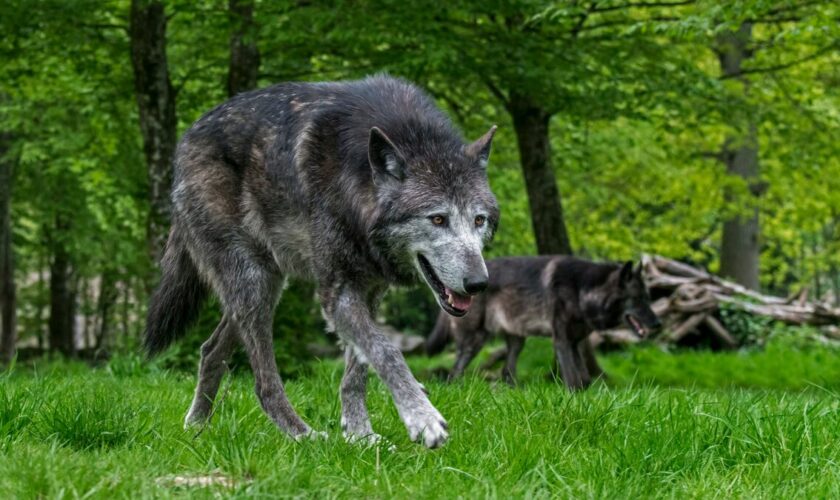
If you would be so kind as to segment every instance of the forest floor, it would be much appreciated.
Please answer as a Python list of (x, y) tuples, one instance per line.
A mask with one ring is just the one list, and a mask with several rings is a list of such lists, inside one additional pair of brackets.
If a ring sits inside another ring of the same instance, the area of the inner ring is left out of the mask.
[(481, 498), (552, 497), (642, 498), (716, 497), (837, 498), (840, 491), (840, 351), (824, 348), (798, 349), (773, 345), (762, 351), (715, 354), (697, 351), (666, 354), (650, 346), (600, 357), (610, 379), (574, 395), (545, 377), (551, 360), (549, 343), (531, 340), (522, 356), (520, 388), (512, 389), (477, 373), (451, 386), (433, 379), (434, 368), (451, 365), (451, 354), (432, 359), (414, 358), (410, 362), (450, 425), (451, 439), (444, 448), (430, 451), (410, 442), (383, 385), (372, 378), (369, 401), (374, 428), (393, 443), (394, 448), (350, 446), (340, 436), (337, 391), (342, 366), (336, 361), (317, 362), (310, 377), (287, 381), (291, 400), (314, 428), (330, 432), (327, 440), (297, 443), (285, 438), (264, 416), (255, 398), (250, 373), (242, 369), (222, 385), (223, 398), (211, 424), (200, 432), (182, 430), (181, 421), (192, 396), (194, 375), (168, 372), (130, 357), (117, 358), (107, 366), (93, 370), (81, 364), (47, 362), (14, 368), (0, 378), (0, 498), (227, 497)]

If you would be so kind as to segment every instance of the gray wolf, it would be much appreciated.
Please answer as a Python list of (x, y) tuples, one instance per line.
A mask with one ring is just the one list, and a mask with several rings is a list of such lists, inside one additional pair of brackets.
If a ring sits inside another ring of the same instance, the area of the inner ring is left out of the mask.
[(287, 398), (273, 355), (271, 317), (289, 275), (314, 280), (327, 327), (345, 344), (345, 369), (340, 389), (342, 431), (348, 439), (378, 440), (371, 427), (365, 400), (368, 363), (372, 366), (388, 388), (411, 439), (436, 448), (448, 438), (447, 424), (410, 371), (400, 351), (391, 345), (372, 319), (378, 303), (390, 284), (426, 283), (447, 315), (462, 316), (469, 310), (473, 295), (484, 289), (489, 278), (481, 250), (496, 230), (500, 211), (488, 183), (486, 169), (495, 127), (469, 145), (425, 92), (402, 80), (379, 74), (360, 81), (281, 84), (239, 95), (205, 114), (183, 136), (175, 153), (172, 226), (162, 263), (162, 279), (150, 302), (145, 337), (148, 353), (158, 353), (185, 332), (209, 291), (219, 296), (224, 318), (202, 347), (196, 392), (185, 422), (191, 424), (207, 420), (229, 355), (239, 341), (243, 344), (255, 376), (256, 392), (262, 408), (278, 427), (296, 439), (314, 434)]
[(515, 383), (517, 361), (527, 336), (551, 336), (564, 383), (572, 390), (583, 388), (603, 373), (595, 358), (587, 338), (593, 331), (617, 327), (623, 322), (641, 336), (660, 327), (660, 321), (650, 307), (650, 297), (641, 276), (641, 266), (633, 270), (633, 263), (598, 263), (568, 256), (502, 257), (487, 262), (490, 280), (486, 291), (478, 296), (469, 314), (462, 318), (438, 317), (435, 328), (427, 340), (427, 353), (431, 355), (441, 352), (450, 338), (455, 340), (457, 352), (455, 365), (450, 373), (450, 379), (459, 378), (492, 334), (503, 335), (507, 345), (506, 359), (502, 379), (511, 384)]

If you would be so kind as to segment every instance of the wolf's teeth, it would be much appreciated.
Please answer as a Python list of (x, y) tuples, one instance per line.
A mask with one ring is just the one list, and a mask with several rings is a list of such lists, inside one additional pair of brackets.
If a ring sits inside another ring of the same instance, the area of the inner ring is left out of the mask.
[(447, 293), (447, 301), (450, 306), (454, 306), (452, 295), (451, 293)]

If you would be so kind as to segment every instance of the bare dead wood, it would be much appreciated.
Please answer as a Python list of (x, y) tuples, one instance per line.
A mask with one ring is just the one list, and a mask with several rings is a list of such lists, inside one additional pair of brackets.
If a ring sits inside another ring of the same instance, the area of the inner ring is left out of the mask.
[(659, 294), (667, 293), (652, 304), (652, 309), (669, 328), (670, 334), (660, 337), (659, 342), (665, 343), (676, 342), (692, 331), (696, 331), (701, 324), (706, 327), (698, 331), (717, 337), (726, 347), (735, 347), (739, 343), (720, 320), (721, 305), (748, 314), (772, 319), (793, 325), (811, 325), (821, 328), (825, 340), (832, 341), (832, 335), (840, 336), (837, 332), (840, 325), (840, 309), (828, 303), (808, 302), (809, 293), (806, 288), (788, 297), (779, 297), (763, 294), (684, 263), (656, 255), (643, 255), (642, 264), (647, 284)]
[(714, 279), (714, 277), (710, 274), (686, 264), (659, 256), (652, 257), (652, 263), (663, 272), (682, 277), (693, 278), (698, 278), (703, 280)]
[(674, 310), (684, 313), (690, 313), (709, 312), (715, 310), (717, 307), (717, 301), (711, 296), (689, 301), (676, 301), (674, 304)]
[(738, 346), (738, 343), (728, 330), (715, 318), (710, 315), (706, 315), (703, 320), (704, 324), (709, 327), (710, 331), (716, 335), (728, 348), (734, 348)]
[(605, 330), (593, 333), (590, 337), (590, 341), (592, 341), (592, 337), (598, 334), (601, 340), (601, 343), (616, 344), (634, 344), (639, 343), (642, 339), (628, 328), (618, 328), (617, 329)]
[(670, 297), (663, 297), (655, 301), (652, 305), (651, 303), (651, 308), (657, 316), (663, 316), (669, 313), (672, 305), (672, 301)]
[(672, 342), (676, 342), (695, 329), (708, 315), (704, 313), (700, 313), (691, 316), (685, 321), (672, 330), (668, 336), (667, 334), (667, 339)]

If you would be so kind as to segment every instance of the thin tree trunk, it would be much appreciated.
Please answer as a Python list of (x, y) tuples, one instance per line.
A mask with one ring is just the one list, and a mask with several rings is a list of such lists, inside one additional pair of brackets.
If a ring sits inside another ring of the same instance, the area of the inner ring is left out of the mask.
[[(724, 222), (721, 252), (721, 274), (730, 277), (740, 284), (751, 289), (759, 289), (759, 272), (760, 248), (759, 243), (760, 227), (757, 200), (751, 200), (751, 207), (747, 215), (742, 214)], [(729, 174), (742, 178), (750, 188), (753, 197), (758, 198), (764, 190), (759, 181), (759, 155), (756, 123), (750, 113), (734, 112), (729, 115), (734, 119), (733, 128), (741, 133), (728, 137), (723, 147), (723, 157)], [(721, 70), (725, 77), (738, 79), (742, 84), (745, 95), (748, 90), (748, 80), (741, 74), (743, 61), (753, 56), (748, 48), (751, 38), (751, 23), (743, 23), (737, 32), (728, 32), (718, 36), (716, 50), (718, 54)]]
[(256, 43), (258, 31), (253, 19), (254, 4), (253, 0), (229, 0), (229, 12), (232, 28), (230, 39), (230, 57), (227, 88), (229, 97), (256, 88), (260, 61), (260, 54)]
[(129, 298), (130, 294), (130, 278), (128, 277), (122, 282), (121, 313), (120, 317), (121, 319), (121, 326), (123, 334), (122, 337), (122, 342), (119, 347), (124, 347), (126, 341), (130, 335), (130, 328), (129, 326), (130, 320), (129, 316), (130, 312)]
[(163, 3), (158, 0), (131, 0), (129, 29), (131, 60), (133, 69), (135, 94), (138, 105), (140, 122), (148, 171), (150, 212), (147, 224), (147, 245), (149, 253), (155, 263), (159, 262), (166, 241), (171, 212), (170, 195), (172, 180), (172, 160), (176, 144), (176, 125), (175, 91), (169, 77), (166, 50), (166, 31), (167, 21)]
[(90, 296), (91, 292), (91, 284), (89, 279), (83, 278), (81, 280), (81, 286), (77, 287), (79, 291), (79, 303), (82, 316), (81, 327), (81, 348), (86, 349), (90, 346), (88, 340), (92, 326), (90, 325), (92, 317), (91, 313), (91, 300)]
[(0, 317), (0, 364), (7, 364), (14, 358), (17, 337), (16, 324), (16, 289), (14, 277), (14, 267), (11, 216), (11, 201), (13, 193), (13, 185), (14, 175), (12, 162), (8, 159), (4, 161), (2, 156), (6, 154), (10, 137), (3, 135), (0, 139)]
[(561, 198), (551, 160), (549, 130), (550, 114), (526, 96), (515, 94), (510, 95), (508, 106), (513, 120), (529, 202), (532, 222), (538, 253), (543, 254), (573, 254), (565, 223)]
[(38, 278), (38, 294), (36, 319), (38, 327), (37, 332), (37, 341), (39, 350), (42, 352), (46, 349), (45, 334), (45, 330), (44, 312), (47, 295), (46, 282), (46, 273), (48, 257), (47, 253), (43, 248), (39, 251)]
[(68, 356), (72, 356), (75, 350), (74, 339), (74, 331), (75, 295), (72, 285), (72, 275), (70, 254), (63, 239), (71, 226), (59, 216), (56, 221), (56, 227), (51, 239), (52, 241), (53, 257), (50, 267), (50, 307), (49, 330), (49, 346), (51, 351), (57, 351)]
[(118, 290), (115, 284), (114, 275), (113, 271), (106, 269), (102, 274), (100, 280), (100, 292), (98, 300), (97, 312), (99, 317), (99, 327), (96, 335), (95, 350), (108, 349), (111, 344), (109, 339), (110, 331), (110, 322), (111, 310), (117, 301), (118, 297)]

